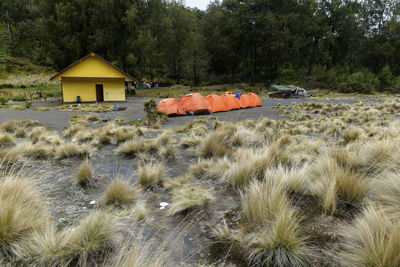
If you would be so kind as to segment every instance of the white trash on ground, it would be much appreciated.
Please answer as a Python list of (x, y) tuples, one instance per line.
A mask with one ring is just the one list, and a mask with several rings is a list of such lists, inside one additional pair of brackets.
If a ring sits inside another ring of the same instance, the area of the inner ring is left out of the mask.
[(166, 202), (165, 202), (161, 202), (160, 205), (160, 209), (164, 209), (170, 204)]

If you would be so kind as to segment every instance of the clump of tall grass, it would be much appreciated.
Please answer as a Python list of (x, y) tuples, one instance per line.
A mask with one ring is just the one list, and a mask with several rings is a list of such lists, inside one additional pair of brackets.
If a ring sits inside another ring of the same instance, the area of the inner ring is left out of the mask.
[(16, 163), (21, 162), (21, 155), (17, 152), (14, 150), (4, 149), (0, 149), (0, 166), (8, 166), (18, 164)]
[(143, 133), (141, 129), (137, 127), (129, 126), (124, 126), (120, 127), (117, 127), (114, 132), (115, 137), (118, 143), (121, 143), (139, 136), (143, 135)]
[(184, 186), (176, 188), (172, 191), (172, 200), (167, 213), (168, 215), (172, 215), (197, 208), (201, 208), (206, 206), (210, 201), (214, 200), (214, 194), (209, 190), (202, 188), (188, 185), (184, 185)]
[(128, 181), (124, 180), (120, 178), (118, 178), (111, 181), (107, 186), (105, 191), (102, 196), (103, 202), (107, 205), (114, 205), (121, 206), (127, 204), (133, 203), (137, 198), (141, 191), (141, 190), (133, 185)]
[(62, 132), (62, 134), (65, 138), (69, 138), (73, 136), (77, 133), (83, 130), (83, 127), (79, 125), (73, 125), (69, 127)]
[(185, 149), (187, 148), (191, 148), (195, 147), (201, 143), (202, 139), (202, 137), (192, 136), (185, 136), (180, 140), (179, 145), (180, 147)]
[(266, 225), (270, 221), (276, 218), (277, 214), (284, 210), (291, 210), (290, 200), (287, 197), (286, 189), (283, 183), (279, 181), (265, 180), (263, 181), (254, 181), (250, 183), (248, 187), (241, 196), (241, 206), (247, 223), (253, 225)]
[(145, 219), (148, 215), (148, 211), (146, 207), (145, 201), (139, 201), (134, 204), (130, 211), (130, 215), (135, 217), (137, 219), (135, 220), (141, 221), (145, 220)]
[(300, 168), (290, 168), (279, 165), (277, 168), (269, 169), (265, 172), (264, 179), (273, 181), (276, 183), (282, 183), (289, 192), (296, 193), (300, 195), (305, 195), (310, 194), (309, 190), (310, 186), (310, 182), (307, 175), (308, 167), (307, 165)]
[(197, 148), (198, 154), (203, 157), (222, 157), (229, 154), (231, 151), (230, 139), (233, 135), (233, 131), (224, 129), (220, 129), (208, 134), (201, 142)]
[(276, 266), (280, 267), (289, 266), (310, 266), (310, 256), (311, 252), (306, 243), (306, 239), (302, 234), (300, 230), (300, 224), (298, 219), (292, 215), (292, 213), (286, 210), (282, 210), (277, 216), (270, 227), (262, 229), (250, 235), (249, 261), (252, 265), (259, 266)]
[(142, 185), (147, 186), (151, 186), (162, 185), (162, 184), (164, 180), (164, 174), (165, 164), (162, 162), (158, 162), (156, 163), (152, 161), (151, 162), (145, 163), (141, 163), (138, 168), (139, 176), (139, 180)]
[(75, 179), (76, 183), (82, 186), (86, 186), (89, 185), (92, 179), (93, 175), (93, 171), (92, 166), (88, 159), (85, 159), (80, 165), (78, 171), (75, 175)]
[(222, 178), (230, 183), (235, 186), (242, 186), (246, 184), (250, 181), (254, 179), (263, 177), (266, 170), (280, 165), (286, 165), (291, 162), (289, 157), (287, 153), (278, 147), (279, 146), (275, 143), (265, 148), (254, 150), (244, 149), (238, 150), (235, 155), (236, 157), (236, 162), (233, 162), (229, 168), (224, 174)]
[(385, 208), (385, 211), (389, 214), (395, 214), (396, 216), (400, 216), (400, 173), (395, 171), (389, 171), (381, 174), (373, 179), (371, 187), (371, 198)]
[(77, 142), (82, 143), (87, 143), (92, 141), (95, 137), (95, 131), (92, 129), (85, 129), (78, 132), (74, 135), (74, 138)]
[(33, 144), (29, 142), (24, 142), (20, 143), (10, 151), (20, 154), (24, 156), (24, 157), (36, 159), (44, 159), (48, 158), (52, 156), (54, 152), (54, 150), (53, 146), (47, 145), (40, 143)]
[(371, 204), (366, 207), (361, 215), (360, 215), (350, 224), (344, 227), (341, 232), (342, 241), (341, 245), (341, 249), (337, 257), (338, 262), (343, 266), (400, 266), (400, 225), (398, 219), (393, 220), (387, 215), (383, 209)]
[(88, 157), (90, 154), (90, 147), (87, 145), (80, 145), (73, 143), (66, 143), (61, 145), (56, 148), (55, 157), (60, 160), (62, 159), (76, 157), (81, 158)]
[(139, 153), (152, 153), (158, 151), (159, 147), (153, 140), (137, 139), (132, 139), (134, 140), (130, 140), (126, 141), (118, 146), (115, 151), (116, 154), (119, 155), (127, 157), (134, 157)]
[(177, 266), (180, 264), (174, 261), (180, 261), (179, 256), (177, 257), (178, 253), (180, 253), (182, 248), (183, 236), (189, 231), (185, 228), (179, 227), (160, 242), (158, 240), (155, 236), (150, 237), (143, 234), (142, 230), (134, 237), (127, 240), (114, 258), (106, 262), (105, 266), (110, 266), (123, 267), (127, 266), (134, 267), (152, 267), (173, 266)]
[(18, 128), (18, 122), (14, 120), (9, 120), (11, 121), (8, 121), (0, 125), (0, 130), (2, 130), (9, 133), (14, 133)]
[(8, 133), (0, 133), (0, 147), (2, 147), (11, 146), (15, 144), (15, 140), (12, 135), (11, 135)]
[(250, 231), (250, 235), (243, 232), (236, 238), (243, 247), (248, 253), (248, 260), (252, 265), (263, 266), (308, 266), (310, 252), (305, 239), (300, 230), (300, 222), (293, 209), (286, 193), (287, 189), (283, 182), (270, 179), (262, 181), (253, 181), (244, 192), (241, 196), (241, 203), (245, 221), (242, 222), (245, 231)]
[(42, 127), (36, 127), (31, 131), (30, 136), (30, 138), (33, 144), (39, 142), (41, 137), (49, 135), (46, 129)]
[(383, 139), (385, 140), (380, 140), (366, 143), (361, 146), (359, 153), (359, 159), (358, 157), (360, 167), (365, 171), (371, 173), (381, 172), (381, 171), (390, 169), (394, 169), (400, 166), (400, 154), (398, 142), (397, 140)]
[(345, 144), (358, 140), (361, 136), (362, 133), (361, 132), (359, 128), (352, 127), (344, 131), (342, 137)]
[(118, 233), (119, 228), (116, 222), (116, 218), (108, 213), (96, 211), (89, 215), (75, 227), (69, 227), (57, 232), (53, 227), (49, 228), (44, 232), (38, 232), (33, 235), (31, 239), (26, 240), (25, 246), (26, 250), (30, 251), (30, 255), (35, 262), (41, 265), (48, 266), (86, 266), (99, 263), (115, 248), (120, 237)]
[(160, 159), (167, 161), (173, 160), (174, 159), (176, 154), (176, 150), (174, 146), (170, 145), (166, 146), (162, 146), (158, 151), (157, 154)]
[(25, 138), (27, 135), (27, 133), (25, 129), (23, 128), (18, 128), (15, 132), (15, 137), (18, 138)]
[(231, 142), (233, 146), (257, 147), (263, 146), (262, 145), (264, 141), (265, 141), (262, 135), (259, 133), (253, 130), (249, 130), (248, 128), (240, 127), (235, 131), (235, 132), (233, 136), (232, 137)]
[(340, 166), (334, 158), (324, 155), (310, 168), (310, 180), (311, 184), (310, 189), (312, 194), (320, 199), (321, 205), (324, 211), (332, 216), (336, 211), (339, 206), (345, 208), (351, 208), (358, 207), (364, 199), (369, 189), (368, 183), (365, 177), (351, 169)]
[(48, 219), (45, 208), (45, 204), (36, 187), (35, 183), (30, 179), (11, 176), (1, 178), (0, 183), (0, 203), (1, 207), (0, 212), (0, 254), (4, 255), (17, 254), (20, 243), (25, 238), (34, 232), (44, 230), (48, 222)]

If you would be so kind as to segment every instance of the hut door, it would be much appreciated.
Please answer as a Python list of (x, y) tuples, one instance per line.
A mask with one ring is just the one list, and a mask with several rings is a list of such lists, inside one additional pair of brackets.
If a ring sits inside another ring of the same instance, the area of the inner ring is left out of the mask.
[(97, 102), (101, 102), (104, 101), (103, 89), (103, 85), (101, 84), (96, 84), (96, 98)]

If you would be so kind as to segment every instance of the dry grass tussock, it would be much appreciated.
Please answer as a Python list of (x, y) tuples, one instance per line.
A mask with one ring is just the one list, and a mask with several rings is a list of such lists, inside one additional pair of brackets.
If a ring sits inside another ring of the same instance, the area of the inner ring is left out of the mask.
[(55, 158), (60, 160), (62, 159), (75, 157), (80, 158), (89, 157), (91, 153), (92, 148), (88, 145), (79, 145), (75, 143), (66, 143), (57, 147), (55, 153)]
[(11, 134), (7, 133), (0, 133), (0, 147), (4, 147), (11, 146), (15, 145), (15, 140), (13, 136)]
[(242, 194), (241, 198), (241, 202), (244, 218), (239, 229), (235, 235), (230, 234), (229, 228), (219, 232), (224, 238), (233, 239), (240, 244), (242, 253), (247, 254), (248, 261), (251, 266), (309, 266), (310, 262), (311, 251), (307, 244), (306, 239), (301, 231), (300, 221), (291, 205), (287, 195), (287, 189), (284, 183), (278, 180), (268, 179), (261, 181), (253, 181)]
[(241, 186), (246, 185), (250, 181), (257, 178), (262, 178), (264, 174), (267, 169), (276, 167), (280, 165), (289, 165), (293, 163), (286, 151), (279, 147), (279, 144), (274, 143), (269, 146), (259, 149), (238, 149), (235, 155), (236, 161), (231, 164), (224, 174), (222, 178), (230, 183), (235, 186)]
[(366, 172), (373, 173), (379, 172), (385, 170), (398, 168), (400, 165), (400, 145), (398, 139), (385, 139), (377, 141), (368, 142), (361, 146), (359, 154), (359, 164)]
[(268, 225), (268, 222), (275, 219), (280, 212), (285, 211), (291, 212), (292, 209), (286, 191), (284, 184), (279, 181), (265, 180), (263, 181), (253, 181), (244, 192), (241, 196), (241, 207), (246, 219), (246, 223), (252, 226), (259, 226)]
[(126, 157), (134, 157), (139, 153), (153, 153), (157, 152), (160, 147), (160, 146), (156, 144), (153, 140), (140, 138), (141, 139), (134, 139), (126, 141), (118, 146), (114, 151), (116, 155), (120, 155)]
[(139, 231), (134, 237), (132, 237), (125, 242), (115, 257), (110, 259), (105, 265), (110, 266), (123, 267), (127, 266), (134, 267), (151, 267), (174, 266), (179, 266), (178, 261), (181, 260), (179, 255), (181, 254), (183, 245), (183, 239), (190, 229), (191, 225), (182, 226), (180, 225), (172, 231), (169, 235), (165, 237), (161, 243), (156, 236), (148, 236), (144, 235), (143, 231)]
[(172, 194), (172, 201), (169, 206), (167, 214), (170, 215), (174, 215), (178, 213), (184, 212), (199, 208), (203, 208), (208, 205), (209, 202), (215, 199), (213, 192), (209, 190), (196, 186), (184, 185), (184, 186), (173, 189)]
[(128, 181), (118, 178), (113, 180), (108, 184), (104, 193), (103, 192), (102, 200), (104, 204), (109, 205), (115, 205), (120, 206), (133, 203), (138, 197), (141, 192), (140, 188), (135, 186)]
[(33, 180), (11, 176), (1, 178), (0, 183), (0, 252), (3, 256), (18, 255), (21, 242), (34, 232), (42, 232), (48, 223), (48, 219), (45, 208), (45, 204), (41, 196), (39, 195), (38, 190)]
[(144, 186), (153, 186), (162, 185), (162, 184), (164, 180), (164, 174), (165, 164), (162, 162), (157, 162), (150, 161), (152, 162), (144, 163), (145, 162), (140, 163), (138, 169), (139, 175), (139, 179), (140, 183)]
[(385, 210), (371, 204), (366, 207), (362, 213), (354, 220), (352, 224), (344, 227), (341, 233), (342, 239), (341, 249), (337, 257), (338, 262), (343, 266), (390, 266), (394, 267), (400, 265), (400, 226), (398, 218), (394, 220), (385, 213)]
[(208, 158), (211, 157), (222, 157), (231, 153), (231, 146), (230, 142), (233, 134), (233, 131), (229, 129), (220, 129), (210, 133), (206, 136), (204, 138), (201, 142), (197, 148), (197, 152), (200, 156)]
[(80, 164), (78, 171), (75, 176), (75, 179), (76, 183), (82, 186), (86, 186), (89, 185), (93, 176), (93, 171), (92, 166), (89, 160), (87, 159)]
[(33, 261), (41, 265), (48, 266), (86, 266), (102, 262), (117, 245), (117, 243), (121, 238), (118, 233), (119, 227), (115, 217), (107, 213), (97, 211), (89, 215), (80, 222), (77, 226), (65, 228), (61, 231), (57, 231), (52, 227), (47, 228), (45, 232), (35, 232), (31, 238), (25, 241), (22, 247)]
[(365, 176), (349, 168), (345, 168), (339, 165), (335, 159), (327, 154), (325, 154), (310, 167), (309, 178), (310, 176), (310, 186), (311, 194), (319, 198), (321, 206), (326, 213), (333, 215), (337, 210), (337, 208), (349, 208), (358, 207), (363, 201), (368, 191), (369, 186)]
[(18, 154), (28, 158), (39, 159), (46, 159), (53, 156), (55, 151), (54, 146), (41, 143), (32, 144), (31, 142), (21, 142), (11, 149), (10, 152)]
[(400, 218), (400, 173), (395, 171), (387, 171), (376, 177), (372, 180), (371, 187), (371, 199), (378, 203), (385, 208), (385, 212), (389, 214), (394, 215)]

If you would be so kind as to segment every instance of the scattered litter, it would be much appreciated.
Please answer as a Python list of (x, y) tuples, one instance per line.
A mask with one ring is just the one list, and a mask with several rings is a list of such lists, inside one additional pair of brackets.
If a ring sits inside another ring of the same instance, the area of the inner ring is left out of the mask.
[(169, 205), (169, 203), (165, 202), (161, 202), (160, 205), (160, 207), (165, 207)]
[(116, 110), (124, 110), (127, 108), (123, 106), (114, 106), (113, 109)]
[(65, 219), (64, 218), (60, 218), (59, 221), (61, 223), (65, 222)]
[(88, 208), (84, 207), (82, 208), (85, 210)]
[(161, 202), (160, 204), (160, 208), (161, 210), (166, 208), (169, 204), (170, 203), (165, 202)]
[(95, 205), (96, 203), (96, 201), (94, 200), (90, 202), (89, 205)]

